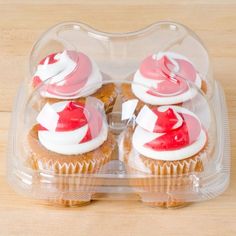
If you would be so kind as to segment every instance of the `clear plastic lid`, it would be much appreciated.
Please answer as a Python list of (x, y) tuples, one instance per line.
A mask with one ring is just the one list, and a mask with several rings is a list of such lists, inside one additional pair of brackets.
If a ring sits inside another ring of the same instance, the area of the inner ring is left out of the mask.
[(175, 207), (188, 202), (199, 201), (213, 197), (224, 191), (228, 183), (229, 175), (229, 145), (227, 123), (227, 115), (222, 91), (212, 78), (208, 53), (198, 37), (184, 26), (170, 22), (160, 22), (139, 31), (125, 34), (110, 34), (98, 32), (86, 25), (78, 23), (66, 23), (55, 26), (45, 33), (35, 45), (30, 56), (30, 70), (28, 78), (19, 91), (12, 122), (12, 133), (9, 144), (9, 180), (16, 189), (35, 198), (65, 205), (78, 205), (86, 203), (93, 199), (114, 198), (140, 199), (145, 203), (156, 206)]

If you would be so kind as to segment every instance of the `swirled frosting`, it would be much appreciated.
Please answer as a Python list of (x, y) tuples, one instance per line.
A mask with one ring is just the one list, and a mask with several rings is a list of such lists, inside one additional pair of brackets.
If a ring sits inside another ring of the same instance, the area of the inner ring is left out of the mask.
[(101, 87), (102, 76), (96, 63), (87, 56), (81, 52), (66, 50), (65, 51), (51, 54), (42, 60), (38, 65), (35, 73), (33, 79), (33, 86), (35, 87), (39, 85), (43, 82), (45, 83), (40, 92), (43, 97), (57, 98), (61, 99), (65, 98), (76, 98), (80, 96), (86, 96), (91, 94)]
[(185, 101), (190, 99), (195, 96), (196, 92), (189, 84), (188, 81), (192, 82), (199, 88), (201, 88), (201, 80), (199, 75), (191, 62), (186, 58), (178, 54), (170, 52), (165, 52), (151, 55), (144, 59), (139, 68), (135, 74), (133, 79), (132, 90), (135, 95), (144, 102), (148, 104), (155, 105), (160, 105), (177, 104)]
[(41, 144), (47, 149), (54, 152), (66, 155), (73, 155), (85, 153), (93, 150), (99, 147), (107, 139), (108, 131), (107, 125), (100, 111), (94, 105), (94, 101), (90, 104), (85, 104), (78, 102), (65, 101), (61, 102), (55, 103), (51, 105), (46, 104), (38, 115), (37, 120), (39, 124), (38, 133), (38, 137)]
[(157, 160), (171, 161), (184, 159), (193, 156), (203, 149), (207, 141), (207, 135), (197, 116), (193, 113), (185, 108), (177, 106), (164, 106), (156, 107), (151, 110), (145, 105), (140, 112), (136, 120), (137, 124), (132, 139), (133, 146), (136, 151), (146, 157)]

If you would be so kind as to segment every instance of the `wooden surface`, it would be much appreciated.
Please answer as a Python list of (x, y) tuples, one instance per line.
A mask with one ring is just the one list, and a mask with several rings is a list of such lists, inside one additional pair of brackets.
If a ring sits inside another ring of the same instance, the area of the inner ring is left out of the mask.
[[(60, 1), (9, 1), (1, 1), (0, 2), (0, 67), (1, 71), (0, 82), (0, 197), (0, 235), (101, 235), (127, 236), (154, 235), (236, 235), (236, 124), (236, 59), (236, 0), (207, 0), (188, 1), (152, 0), (140, 1), (125, 0), (117, 1), (101, 0), (92, 2), (88, 0), (84, 1), (70, 1), (69, 5), (66, 0)], [(56, 23), (67, 20), (83, 21), (101, 30), (114, 32), (136, 30), (162, 19), (174, 20), (187, 25), (195, 31), (202, 38), (209, 50), (213, 62), (215, 78), (221, 82), (225, 90), (228, 102), (232, 145), (232, 171), (230, 187), (224, 194), (215, 199), (177, 210), (167, 210), (147, 207), (136, 201), (98, 201), (88, 206), (80, 208), (68, 209), (39, 206), (13, 192), (6, 183), (6, 170), (5, 166), (6, 148), (9, 121), (11, 113), (13, 99), (20, 81), (24, 79), (27, 62), (27, 57), (34, 42), (44, 30)]]

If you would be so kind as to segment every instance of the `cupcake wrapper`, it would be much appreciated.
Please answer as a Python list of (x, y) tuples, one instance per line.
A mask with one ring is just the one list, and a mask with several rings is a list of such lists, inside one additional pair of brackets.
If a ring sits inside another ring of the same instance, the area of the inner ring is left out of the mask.
[[(203, 165), (202, 160), (207, 155), (204, 153), (191, 159), (180, 162), (159, 164), (157, 163), (152, 163), (148, 160), (144, 160), (144, 164), (150, 169), (152, 173), (152, 177), (147, 176), (136, 178), (131, 182), (132, 186), (139, 192), (145, 191), (152, 192), (165, 193), (173, 188), (176, 189), (177, 186), (183, 187), (183, 185), (188, 185), (188, 181), (184, 177), (188, 174), (195, 172), (201, 172), (203, 169)], [(128, 167), (128, 172), (132, 173), (138, 172)]]
[[(151, 206), (174, 207), (178, 207), (187, 203), (183, 201), (177, 200), (171, 196), (166, 202), (167, 195), (168, 193), (181, 191), (182, 193), (185, 189), (187, 190), (193, 187), (192, 185), (192, 181), (187, 175), (195, 172), (199, 172), (203, 171), (204, 167), (210, 160), (210, 156), (214, 149), (214, 141), (213, 143), (214, 132), (209, 133), (208, 142), (204, 149), (194, 156), (183, 160), (177, 161), (159, 161), (153, 160), (142, 156), (134, 158), (140, 158), (143, 164), (149, 169), (152, 174), (152, 177), (147, 174), (141, 176), (136, 178), (130, 179), (129, 183), (140, 196), (142, 201)], [(130, 165), (130, 155), (133, 155), (132, 150), (131, 152), (132, 146), (131, 139), (132, 133), (131, 129), (126, 131), (130, 133), (124, 133), (124, 139), (121, 139), (124, 144), (124, 149), (123, 153), (124, 157), (124, 160), (127, 165), (127, 169), (128, 173), (133, 174), (140, 174), (140, 171), (134, 170)]]
[[(90, 201), (92, 195), (96, 190), (96, 186), (97, 182), (95, 177), (88, 175), (93, 174), (99, 172), (99, 169), (109, 161), (111, 160), (111, 155), (102, 158), (98, 161), (94, 161), (69, 163), (65, 163), (61, 164), (58, 162), (39, 160), (34, 160), (35, 166), (38, 166), (38, 170), (42, 173), (46, 173), (46, 172), (50, 171), (50, 174), (55, 173), (55, 179), (56, 179), (55, 183), (51, 183), (52, 187), (54, 191), (59, 193), (59, 196), (48, 200), (49, 203), (55, 205), (72, 206), (79, 205), (83, 205)], [(78, 174), (82, 174), (82, 176), (78, 176)], [(80, 199), (82, 200), (75, 200)], [(75, 174), (75, 176), (72, 175)]]
[(167, 202), (166, 201), (164, 202), (145, 202), (143, 201), (144, 204), (148, 206), (155, 207), (170, 208), (180, 208), (185, 206), (189, 204), (188, 203), (179, 201), (172, 200)]
[[(58, 162), (40, 160), (40, 159), (34, 161), (35, 166), (38, 166), (38, 170), (42, 173), (45, 173), (49, 171), (52, 176), (55, 172), (55, 182), (50, 184), (54, 191), (59, 193), (59, 196), (48, 200), (49, 203), (55, 205), (72, 206), (79, 205), (83, 205), (90, 201), (92, 195), (96, 190), (96, 184), (98, 184), (95, 177), (89, 175), (99, 172), (99, 169), (109, 161), (112, 159), (111, 155), (102, 158), (98, 161), (91, 161), (85, 162), (65, 163), (61, 164)], [(82, 176), (78, 176), (78, 174), (82, 174)], [(41, 182), (40, 180), (37, 181)], [(82, 200), (75, 200), (80, 199)], [(75, 174), (75, 176), (72, 175)]]
[[(204, 153), (194, 158), (187, 161), (176, 163), (164, 163), (163, 165), (153, 164), (148, 163), (149, 167), (152, 171), (154, 177), (138, 178), (132, 183), (131, 183), (137, 193), (138, 192), (141, 198), (142, 202), (150, 206), (169, 207), (179, 207), (186, 203), (183, 201), (177, 200), (171, 195), (167, 196), (166, 194), (169, 193), (187, 190), (187, 189), (192, 188), (192, 183), (190, 179), (185, 175), (195, 172), (199, 172), (203, 170), (202, 158), (205, 158), (206, 153)], [(168, 198), (168, 201), (165, 199)], [(163, 201), (160, 200), (163, 199)]]
[(50, 205), (58, 206), (69, 207), (82, 206), (87, 205), (91, 202), (89, 201), (83, 201), (73, 200), (57, 199), (49, 199), (47, 203)]
[[(109, 134), (109, 140), (104, 143), (103, 149), (104, 153), (99, 151), (92, 154), (92, 157), (86, 159), (75, 157), (77, 158), (70, 158), (71, 161), (65, 162), (56, 160), (42, 157), (39, 158), (39, 155), (30, 153), (29, 163), (32, 168), (37, 170), (41, 173), (36, 176), (37, 180), (33, 181), (39, 185), (45, 184), (44, 175), (48, 175), (52, 176), (48, 185), (50, 189), (54, 194), (48, 201), (51, 204), (61, 205), (66, 206), (83, 205), (90, 200), (93, 193), (96, 192), (96, 185), (100, 184), (96, 178), (93, 174), (99, 173), (98, 172), (105, 164), (113, 159), (113, 154), (115, 150), (116, 146), (115, 141), (113, 135)], [(40, 186), (35, 186), (35, 188), (40, 188)]]

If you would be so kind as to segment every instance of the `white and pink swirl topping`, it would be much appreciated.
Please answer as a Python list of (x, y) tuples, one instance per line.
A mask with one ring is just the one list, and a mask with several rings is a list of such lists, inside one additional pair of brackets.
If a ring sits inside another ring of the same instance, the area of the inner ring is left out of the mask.
[(60, 98), (75, 98), (92, 94), (101, 87), (102, 76), (96, 63), (87, 56), (81, 52), (66, 50), (65, 51), (51, 54), (42, 60), (38, 65), (35, 73), (33, 79), (33, 86), (36, 87), (44, 82), (45, 84), (41, 89), (41, 94), (43, 97)]
[(145, 105), (141, 110), (137, 117), (136, 121), (138, 125), (135, 130), (133, 135), (132, 142), (134, 149), (139, 153), (146, 157), (157, 160), (171, 161), (184, 159), (192, 156), (198, 153), (206, 144), (207, 140), (207, 136), (206, 132), (197, 116), (186, 108), (175, 106), (162, 106), (151, 109)]
[(42, 145), (47, 149), (54, 152), (66, 155), (73, 155), (85, 153), (93, 150), (99, 147), (107, 139), (108, 131), (107, 124), (105, 119), (101, 111), (97, 108), (96, 103), (97, 99), (93, 98), (90, 102), (84, 104), (79, 102), (64, 101), (52, 104), (53, 105), (46, 104), (38, 115), (37, 118), (37, 122), (39, 123), (38, 134), (39, 140)]
[(140, 66), (139, 70), (135, 74), (133, 80), (135, 82), (132, 86), (132, 90), (135, 95), (140, 99), (146, 103), (153, 105), (157, 105), (178, 104), (190, 99), (195, 95), (196, 91), (190, 86), (188, 81), (194, 84), (199, 88), (201, 88), (201, 80), (199, 75), (191, 62), (186, 58), (178, 54), (170, 52), (165, 52), (151, 55), (144, 59)]

